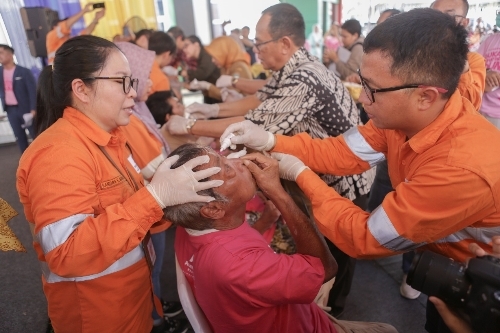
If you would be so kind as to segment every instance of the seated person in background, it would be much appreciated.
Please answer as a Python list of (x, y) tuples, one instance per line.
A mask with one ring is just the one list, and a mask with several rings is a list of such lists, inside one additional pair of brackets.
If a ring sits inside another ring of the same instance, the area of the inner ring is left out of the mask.
[[(365, 332), (397, 332), (392, 326), (378, 323), (355, 323), (335, 320), (320, 309), (313, 301), (322, 284), (333, 278), (337, 270), (337, 265), (326, 244), (323, 237), (296, 205), (280, 184), (277, 160), (259, 155), (255, 157), (254, 162), (222, 157), (213, 150), (188, 143), (175, 150), (171, 155), (179, 155), (179, 159), (173, 167), (179, 167), (194, 156), (209, 155), (210, 161), (200, 169), (210, 166), (221, 166), (218, 177), (226, 182), (215, 191), (209, 192), (216, 200), (206, 204), (182, 204), (165, 210), (165, 217), (178, 226), (175, 243), (176, 255), (197, 302), (206, 316), (214, 332), (310, 332), (351, 332), (352, 327), (365, 328)], [(294, 255), (276, 254), (260, 234), (244, 222), (245, 204), (255, 193), (257, 184), (272, 201), (283, 215), (295, 238), (298, 253)]]
[(169, 80), (165, 73), (163, 73), (162, 68), (168, 65), (175, 55), (176, 49), (176, 45), (174, 41), (167, 33), (160, 31), (156, 31), (151, 34), (149, 40), (148, 49), (156, 53), (155, 61), (151, 69), (150, 77), (149, 77), (152, 82), (152, 86), (150, 94), (152, 94), (158, 91), (170, 91), (170, 85)]
[[(190, 36), (185, 39), (183, 51), (187, 59), (193, 59), (197, 61), (197, 68), (183, 69), (181, 74), (185, 79), (185, 81), (190, 82), (195, 79), (199, 81), (206, 81), (214, 85), (220, 76), (220, 69), (213, 63), (212, 58), (207, 52), (203, 46), (200, 40), (197, 36)], [(217, 100), (209, 97), (205, 91), (204, 93), (204, 102), (208, 104), (212, 104), (217, 102)]]
[[(62, 44), (68, 40), (71, 36), (71, 27), (86, 14), (94, 10), (93, 3), (88, 3), (80, 12), (70, 17), (54, 23), (51, 31), (46, 34), (46, 46), (47, 50), (48, 64), (52, 64), (55, 56), (56, 51), (60, 48)], [(95, 13), (94, 20), (84, 29), (78, 35), (90, 35), (97, 25), (99, 21), (105, 14), (105, 8)]]
[(188, 132), (182, 135), (171, 135), (167, 130), (164, 124), (169, 120), (172, 115), (177, 115), (183, 117), (185, 116), (184, 109), (185, 111), (184, 105), (178, 101), (178, 99), (169, 91), (161, 91), (150, 95), (146, 103), (157, 124), (161, 126), (160, 132), (168, 144), (171, 150), (173, 150), (182, 145), (188, 143), (198, 143), (205, 146), (211, 144), (214, 140), (210, 138), (194, 136)]
[(222, 37), (215, 38), (205, 49), (212, 58), (213, 63), (220, 69), (220, 73), (223, 74), (227, 82), (221, 82), (222, 77), (217, 80), (216, 84), (212, 84), (206, 81), (200, 81), (196, 80), (192, 81), (189, 87), (191, 89), (195, 89), (206, 90), (209, 97), (222, 102), (221, 91), (220, 87), (234, 86), (232, 84), (241, 78), (248, 79), (253, 79), (250, 66), (250, 56), (240, 48), (233, 38), (226, 36), (220, 36)]
[(361, 26), (358, 20), (352, 19), (346, 21), (341, 27), (341, 34), (343, 46), (350, 52), (349, 58), (346, 62), (342, 61), (339, 57), (338, 51), (328, 50), (325, 51), (324, 58), (324, 62), (334, 62), (336, 71), (340, 74), (340, 79), (345, 80), (350, 75), (356, 73), (360, 66), (363, 53), (363, 44), (364, 38), (361, 34)]
[(147, 50), (149, 49), (149, 40), (152, 34), (153, 34), (153, 30), (151, 29), (141, 29), (135, 34), (134, 43), (139, 46)]

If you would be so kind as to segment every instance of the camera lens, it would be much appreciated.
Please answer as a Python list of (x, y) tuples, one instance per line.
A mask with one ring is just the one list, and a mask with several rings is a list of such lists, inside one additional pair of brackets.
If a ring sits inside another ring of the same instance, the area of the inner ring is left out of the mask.
[(407, 277), (407, 283), (413, 288), (430, 296), (435, 296), (441, 299), (446, 303), (462, 307), (465, 298), (469, 290), (471, 284), (465, 275), (466, 267), (462, 264), (435, 253), (426, 251), (422, 253), (416, 254)]

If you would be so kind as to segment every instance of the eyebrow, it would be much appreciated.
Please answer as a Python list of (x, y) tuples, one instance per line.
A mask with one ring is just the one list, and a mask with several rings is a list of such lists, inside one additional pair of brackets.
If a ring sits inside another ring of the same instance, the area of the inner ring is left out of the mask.
[(124, 71), (120, 71), (116, 72), (116, 75), (120, 75), (120, 74), (124, 76), (132, 76), (132, 73), (128, 73)]

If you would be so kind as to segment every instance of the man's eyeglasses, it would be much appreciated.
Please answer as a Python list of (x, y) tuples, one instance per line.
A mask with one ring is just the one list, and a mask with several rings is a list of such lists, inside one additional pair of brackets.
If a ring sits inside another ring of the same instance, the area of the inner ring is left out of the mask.
[[(404, 89), (417, 88), (424, 88), (429, 87), (431, 86), (419, 84), (414, 84), (404, 85), (393, 87), (377, 89), (373, 89), (369, 87), (365, 80), (362, 76), (359, 69), (358, 70), (357, 72), (360, 79), (360, 81), (366, 95), (371, 103), (375, 103), (375, 93), (388, 92), (392, 91), (396, 91)], [(437, 87), (433, 87), (436, 88), (439, 93), (444, 93), (448, 92), (448, 90), (443, 88)]]
[(465, 16), (459, 15), (452, 15), (455, 19), (456, 23), (459, 24), (463, 21), (461, 20), (465, 20), (466, 18)]
[(134, 79), (133, 80), (131, 76), (124, 76), (120, 77), (92, 77), (82, 78), (82, 80), (88, 80), (105, 79), (118, 80), (122, 80), (123, 90), (125, 94), (129, 93), (131, 88), (133, 88), (137, 91), (139, 79)]
[(265, 42), (257, 43), (255, 43), (254, 46), (257, 50), (259, 53), (260, 51), (260, 47), (266, 44), (277, 41), (283, 37), (278, 37), (280, 38), (276, 38)]

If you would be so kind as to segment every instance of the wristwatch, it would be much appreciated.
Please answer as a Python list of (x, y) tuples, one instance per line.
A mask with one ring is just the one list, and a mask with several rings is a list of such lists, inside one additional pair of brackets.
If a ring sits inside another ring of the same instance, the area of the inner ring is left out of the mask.
[(193, 127), (197, 120), (196, 118), (188, 118), (186, 125), (186, 129), (189, 134), (192, 134), (192, 127)]
[(235, 85), (238, 81), (240, 76), (239, 73), (236, 73), (232, 75), (232, 79), (231, 83), (234, 88)]

